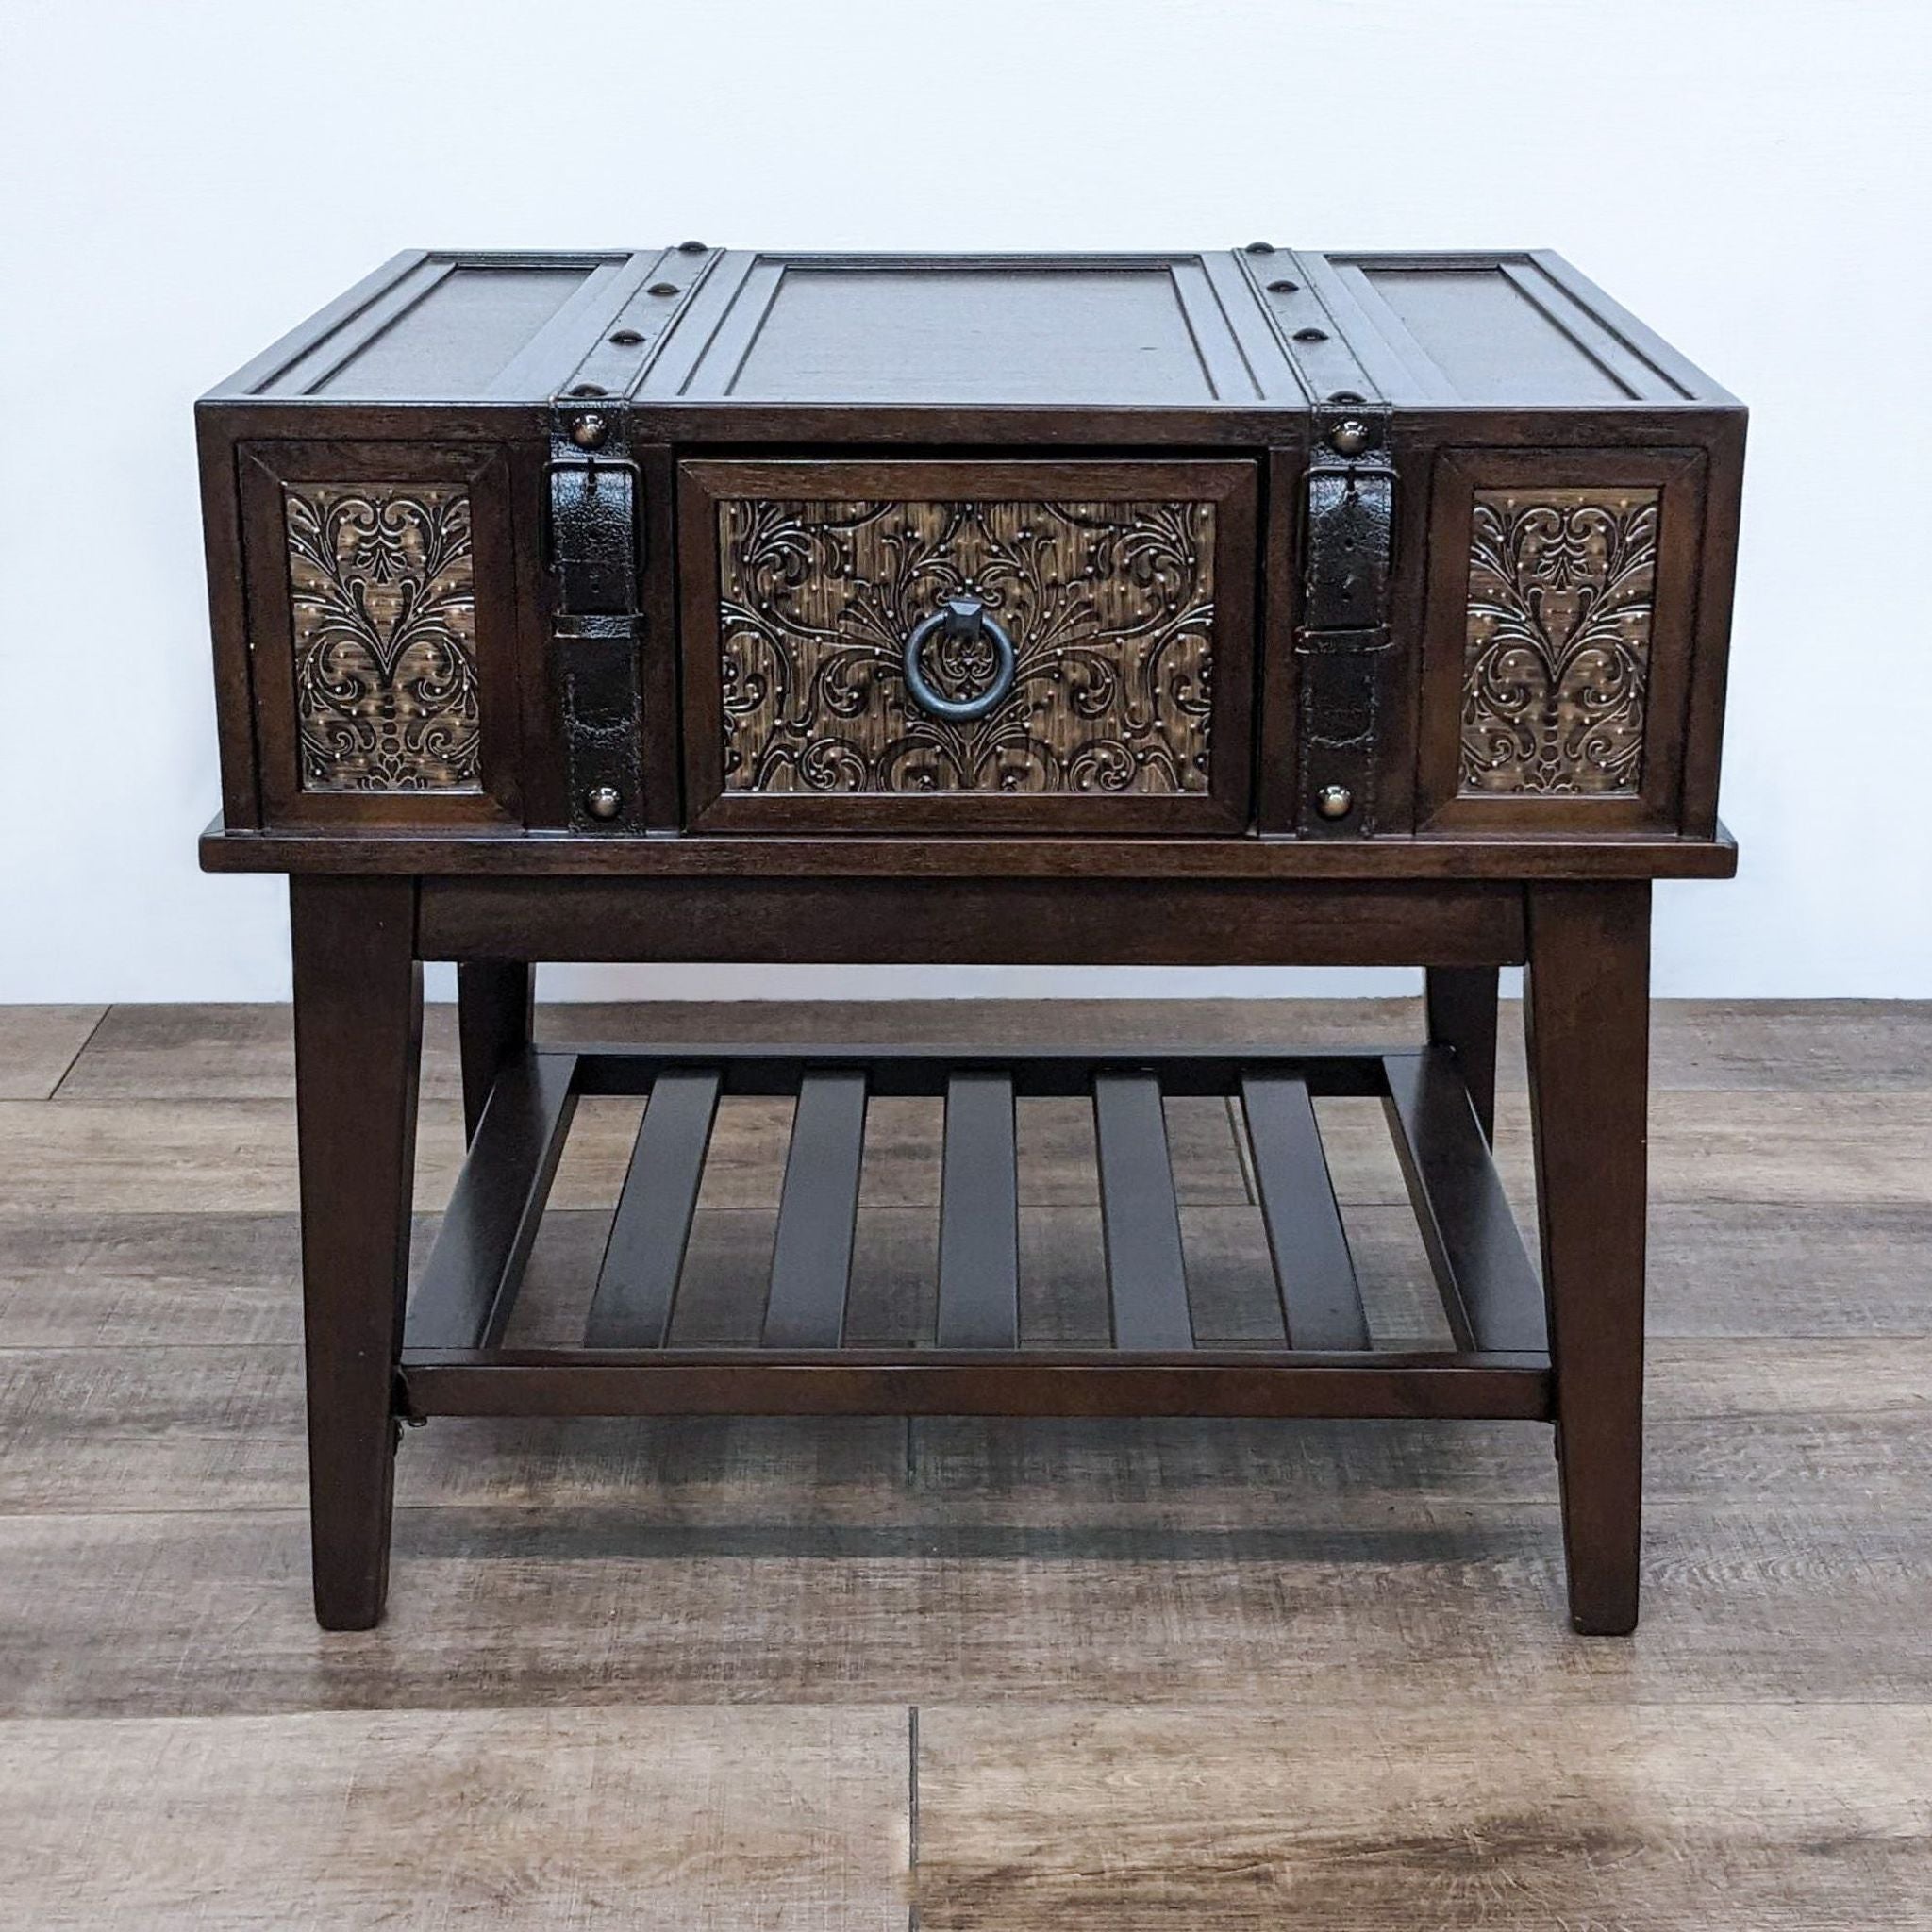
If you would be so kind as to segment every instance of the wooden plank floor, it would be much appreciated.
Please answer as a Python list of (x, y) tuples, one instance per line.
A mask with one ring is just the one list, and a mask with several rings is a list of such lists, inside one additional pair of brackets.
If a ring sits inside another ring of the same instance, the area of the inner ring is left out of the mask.
[[(0, 1008), (0, 1924), (40, 1927), (561, 1926), (984, 1928), (1932, 1927), (1932, 1005), (1660, 1005), (1657, 1014), (1646, 1620), (1628, 1643), (1567, 1634), (1548, 1434), (1527, 1425), (815, 1422), (440, 1423), (403, 1443), (391, 1617), (374, 1634), (324, 1637), (308, 1609), (288, 1014), (258, 1008)], [(650, 1009), (653, 1036), (1019, 1038), (1366, 1042), (1416, 1037), (1406, 1002)], [(932, 1324), (941, 1173), (940, 1104), (881, 1101), (868, 1124), (847, 1337), (889, 1341)], [(1032, 1103), (1019, 1119), (1023, 1329), (1075, 1341), (1105, 1336), (1108, 1306), (1089, 1108)], [(1170, 1105), (1182, 1229), (1205, 1341), (1280, 1342), (1264, 1224), (1224, 1108)], [(732, 1280), (769, 1257), (790, 1114), (782, 1104), (726, 1100), (695, 1218), (674, 1339), (733, 1339)], [(1337, 1191), (1377, 1341), (1441, 1330), (1377, 1103), (1320, 1103)], [(512, 1339), (574, 1340), (624, 1174), (636, 1102), (591, 1100), (566, 1158)], [(429, 1022), (418, 1232), (432, 1230), (461, 1150), (450, 1014)], [(1525, 1116), (1512, 1012), (1499, 1118), (1502, 1167), (1520, 1215), (1528, 1208)], [(641, 1014), (576, 1008), (544, 1014), (550, 1038), (622, 1037)]]

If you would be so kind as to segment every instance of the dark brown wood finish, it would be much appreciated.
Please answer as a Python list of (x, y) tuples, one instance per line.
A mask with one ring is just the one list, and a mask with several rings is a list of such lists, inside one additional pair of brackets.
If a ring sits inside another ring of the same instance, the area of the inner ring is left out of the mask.
[(1013, 1080), (1009, 1072), (974, 1071), (950, 1073), (946, 1085), (938, 1281), (937, 1342), (941, 1348), (1014, 1348), (1020, 1340), (1020, 1229)]
[(510, 1061), (495, 1082), (475, 1132), (475, 1142), (408, 1307), (405, 1337), (415, 1346), (486, 1346), (501, 1337), (525, 1263), (536, 1240), (542, 1210), (575, 1107), (575, 1064), (572, 1056), (525, 1052)]
[(1281, 886), (1325, 881), (1507, 881), (1535, 878), (1729, 878), (1737, 873), (1737, 846), (1721, 825), (1712, 841), (1586, 832), (1523, 842), (1506, 836), (1388, 838), (1311, 842), (1291, 837), (1224, 839), (758, 837), (700, 836), (662, 839), (537, 840), (483, 833), (436, 838), (385, 831), (350, 835), (208, 832), (201, 846), (204, 869), (213, 872), (357, 872), (473, 878), (712, 878), (716, 877), (1085, 878), (1267, 880)]
[(1537, 887), (1530, 891), (1532, 962), (1526, 987), (1526, 1023), (1539, 1218), (1557, 1389), (1557, 1440), (1572, 1620), (1586, 1634), (1621, 1634), (1637, 1621), (1641, 1544), (1644, 1285), (1646, 1225), (1650, 887), (1641, 884)]
[(1456, 1056), (1458, 1073), (1468, 1091), (1485, 1140), (1493, 1141), (1498, 1026), (1498, 973), (1494, 967), (1430, 967), (1425, 974), (1425, 1006), (1427, 1037), (1431, 1044), (1445, 1046)]
[(479, 880), (425, 879), (420, 918), (427, 958), (501, 958), (507, 948), (530, 942), (534, 916), (545, 958), (599, 960), (924, 963), (927, 962), (1183, 965), (1408, 964), (1419, 958), (1453, 966), (1518, 963), (1524, 958), (1522, 891), (1505, 884), (1350, 886), (1322, 882), (1290, 891), (1251, 882), (1093, 880), (1078, 892), (1043, 880), (982, 881), (936, 891), (921, 880)]
[(396, 1433), (394, 1376), (402, 1339), (410, 1230), (423, 982), (415, 950), (415, 890), (406, 881), (298, 877), (291, 885), (313, 1574), (316, 1615), (326, 1629), (368, 1629), (380, 1619), (387, 1589)]
[(770, 1290), (762, 1332), (768, 1345), (793, 1348), (837, 1348), (843, 1333), (860, 1180), (867, 1106), (866, 1077), (862, 1072), (838, 1069), (809, 1072), (801, 1081), (774, 1238)]
[(712, 1068), (667, 1070), (652, 1082), (647, 1108), (610, 1227), (586, 1329), (586, 1344), (591, 1348), (662, 1346), (669, 1331), (721, 1087), (720, 1074)]
[[(406, 254), (207, 397), (197, 415), (222, 741), (224, 819), (202, 842), (208, 869), (293, 874), (317, 1601), (325, 1624), (365, 1626), (380, 1613), (395, 1414), (821, 1413), (1488, 1415), (1557, 1421), (1574, 1622), (1623, 1630), (1635, 1619), (1642, 1317), (1644, 1024), (1649, 881), (1735, 872), (1715, 804), (1744, 423), (1736, 401), (1554, 256), (1532, 252), (1420, 256), (1285, 250), (1057, 258), (781, 256), (691, 245), (567, 255)], [(840, 1048), (531, 1046), (530, 966), (563, 961), (1425, 966), (1427, 1043), (1387, 1053)], [(574, 726), (558, 703), (556, 613), (601, 614), (596, 575), (551, 574), (552, 467), (609, 446), (636, 466), (636, 523), (597, 539), (637, 625), (635, 799), (607, 823), (570, 780), (599, 721), (630, 710), (621, 656)], [(870, 1104), (946, 1100), (928, 1335), (891, 1350), (842, 1346)], [(767, 1277), (746, 1278), (748, 1351), (675, 1346), (681, 1284), (721, 1097), (791, 1098), (794, 1127)], [(1029, 1347), (1018, 1164), (1028, 1105), (1089, 1099), (1114, 1351)], [(1374, 1347), (1312, 1102), (1381, 1096), (1456, 1346), (1437, 1353)], [(649, 1095), (577, 1352), (502, 1346), (578, 1093)], [(1164, 1104), (1243, 1096), (1247, 1172), (1278, 1285), (1285, 1341), (1214, 1350), (1214, 1242), (1181, 1211)], [(958, 589), (1034, 627), (1038, 679), (999, 754), (934, 735), (900, 703), (902, 630)], [(469, 1159), (402, 1326), (419, 958), (458, 961)], [(1498, 968), (1526, 962), (1544, 1287), (1534, 1279), (1492, 1160)], [(433, 591), (469, 690), (324, 688), (331, 591), (387, 624)], [(289, 490), (367, 486), (383, 556), (292, 554)], [(1315, 463), (1393, 500), (1353, 562), (1310, 475)], [(1308, 818), (1337, 746), (1373, 793), (1373, 824)], [(793, 639), (782, 719), (731, 639)], [(460, 491), (472, 553), (439, 578), (422, 545)], [(1520, 637), (1554, 669), (1525, 709), (1495, 644)], [(1324, 653), (1373, 652), (1389, 670), (1358, 734), (1359, 688)], [(1078, 534), (1021, 554), (1036, 503)], [(720, 506), (758, 533), (757, 563), (721, 541)], [(1557, 664), (1587, 618), (1603, 666)]]
[(411, 1412), (422, 1415), (956, 1415), (1269, 1417), (1552, 1419), (1548, 1363), (1525, 1356), (1380, 1351), (1371, 1356), (1198, 1351), (1126, 1358), (1112, 1351), (1024, 1352), (990, 1357), (941, 1352), (789, 1351), (783, 1356), (720, 1349), (698, 1352), (651, 1351), (587, 1358), (577, 1351), (508, 1350), (483, 1356), (428, 1352), (411, 1357), (406, 1375)]
[(1384, 1063), (1389, 1093), (1386, 1106), (1424, 1242), (1459, 1346), (1487, 1350), (1540, 1350), (1546, 1346), (1547, 1331), (1541, 1291), (1476, 1120), (1472, 1099), (1445, 1048), (1432, 1047), (1422, 1052), (1389, 1056)]
[(465, 1133), (473, 1141), (492, 1087), (510, 1060), (531, 1044), (535, 973), (527, 962), (499, 959), (464, 961), (458, 968), (458, 999)]
[(1294, 1348), (1316, 1350), (1367, 1350), (1371, 1344), (1367, 1317), (1305, 1078), (1295, 1074), (1255, 1073), (1242, 1078), (1241, 1096), (1256, 1191), (1260, 1198), (1288, 1340)]
[(1116, 1346), (1124, 1351), (1149, 1352), (1189, 1348), (1193, 1340), (1178, 1211), (1158, 1081), (1148, 1075), (1108, 1073), (1094, 1081), (1094, 1119), (1111, 1324)]

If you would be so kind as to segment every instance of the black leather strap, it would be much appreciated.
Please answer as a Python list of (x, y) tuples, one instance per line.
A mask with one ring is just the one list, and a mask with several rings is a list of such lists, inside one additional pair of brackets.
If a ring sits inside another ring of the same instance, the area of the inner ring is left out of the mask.
[(641, 622), (639, 612), (640, 536), (638, 472), (628, 458), (620, 408), (608, 400), (557, 408), (552, 427), (549, 488), (549, 559), (554, 591), (553, 676), (564, 739), (570, 824), (582, 832), (637, 832), (644, 826), (639, 667)]
[(1385, 403), (1320, 404), (1311, 411), (1312, 440), (1304, 518), (1302, 621), (1297, 632), (1299, 769), (1298, 831), (1322, 837), (1370, 837), (1376, 829), (1375, 791), (1392, 649), (1387, 618), (1394, 564), (1394, 472), (1388, 446), (1391, 411)]
[(572, 460), (553, 460), (550, 472), (550, 554), (559, 610), (574, 614), (619, 614), (637, 608), (637, 472), (629, 461), (591, 456)]

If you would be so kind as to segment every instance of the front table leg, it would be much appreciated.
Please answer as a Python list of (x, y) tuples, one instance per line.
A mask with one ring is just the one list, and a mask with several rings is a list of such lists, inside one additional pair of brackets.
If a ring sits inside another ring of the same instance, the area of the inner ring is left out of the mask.
[(1626, 1634), (1638, 1621), (1640, 1558), (1646, 1191), (1650, 886), (1646, 881), (1593, 885), (1557, 884), (1528, 888), (1526, 1020), (1533, 1134), (1542, 1261), (1556, 1383), (1561, 1499), (1572, 1623), (1588, 1634)]
[(392, 1402), (408, 1263), (422, 1006), (422, 970), (415, 958), (414, 880), (296, 875), (291, 881), (313, 1584), (317, 1619), (327, 1629), (369, 1629), (382, 1615), (387, 1586), (396, 1431)]

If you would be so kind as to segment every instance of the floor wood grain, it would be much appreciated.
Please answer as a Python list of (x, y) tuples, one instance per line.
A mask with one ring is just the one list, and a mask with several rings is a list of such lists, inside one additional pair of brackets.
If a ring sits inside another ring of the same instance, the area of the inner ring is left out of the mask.
[(1481, 1924), (1486, 1927), (1843, 1928), (1924, 1924), (1932, 1871), (1932, 1707), (1814, 1707), (1807, 1710), (1683, 1705), (1672, 1710), (1606, 1710), (1593, 1718), (1587, 1749), (1559, 1713), (1472, 1710), (1381, 1716), (1344, 1707), (1280, 1712), (926, 1708), (921, 1712), (921, 1924), (930, 1931), (994, 1925), (1015, 1932), (1089, 1923), (1112, 1928), (1387, 1927)]
[(906, 1923), (908, 1724), (904, 1711), (858, 1707), (761, 1708), (714, 1705), (694, 1708), (300, 1713), (273, 1718), (0, 1724), (0, 1840), (10, 1846), (5, 1888), (32, 1901), (35, 1928), (192, 1928), (474, 1926), (506, 1927), (739, 1926), (780, 1932), (902, 1932)]
[(0, 1006), (0, 1100), (44, 1100), (56, 1091), (108, 1011), (99, 1006)]
[[(280, 1008), (0, 1009), (0, 1924), (52, 1927), (648, 1924), (1024, 1932), (1060, 1927), (1932, 1927), (1932, 1006), (1659, 1004), (1656, 1017), (1645, 1622), (1627, 1642), (1567, 1633), (1549, 1435), (1526, 1424), (995, 1422), (939, 1419), (441, 1422), (403, 1441), (392, 1611), (375, 1633), (325, 1636), (308, 1615), (288, 1014)], [(549, 1038), (1008, 1040), (1364, 1044), (1420, 1036), (1419, 1001), (545, 1008)], [(849, 1323), (856, 1339), (918, 1341), (933, 1328), (941, 1118), (935, 1103), (888, 1101), (870, 1123)], [(1108, 1324), (1090, 1108), (1049, 1101), (1023, 1106), (1023, 1331), (1029, 1341), (1099, 1340)], [(751, 1339), (772, 1239), (790, 1108), (726, 1103), (673, 1326), (680, 1341)], [(1280, 1340), (1264, 1233), (1224, 1105), (1171, 1103), (1187, 1257), (1205, 1328), (1230, 1347)], [(1377, 1340), (1441, 1339), (1441, 1320), (1378, 1105), (1321, 1104), (1346, 1224)], [(586, 1102), (510, 1339), (568, 1344), (579, 1335), (639, 1104)], [(428, 1012), (415, 1263), (425, 1256), (462, 1149), (450, 1012)], [(1517, 1011), (1504, 1013), (1499, 1154), (1520, 1216), (1532, 1213)]]

